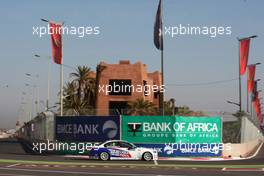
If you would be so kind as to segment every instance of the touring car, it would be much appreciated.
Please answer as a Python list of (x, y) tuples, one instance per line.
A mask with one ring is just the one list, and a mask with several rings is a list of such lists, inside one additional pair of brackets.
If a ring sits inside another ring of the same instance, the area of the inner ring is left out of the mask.
[(126, 141), (118, 140), (110, 140), (112, 141), (107, 141), (97, 146), (92, 148), (90, 151), (90, 157), (93, 157), (104, 161), (109, 160), (144, 160), (146, 161), (157, 160), (158, 156), (158, 152), (156, 150), (148, 148), (138, 147), (133, 144)]

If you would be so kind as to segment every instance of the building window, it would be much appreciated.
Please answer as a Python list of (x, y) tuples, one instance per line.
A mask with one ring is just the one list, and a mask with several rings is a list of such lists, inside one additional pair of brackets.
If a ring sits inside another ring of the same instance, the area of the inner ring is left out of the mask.
[(154, 92), (154, 98), (157, 99), (159, 94), (159, 92)]
[(149, 92), (148, 87), (149, 86), (145, 86), (147, 85), (147, 81), (145, 80), (143, 80), (143, 84), (144, 92), (144, 96), (148, 96), (148, 90)]
[(115, 115), (126, 114), (126, 112), (128, 108), (128, 102), (126, 101), (109, 101), (109, 115)]
[(109, 81), (108, 92), (109, 90), (109, 95), (130, 95), (132, 94), (132, 90), (131, 81), (130, 79), (110, 79)]

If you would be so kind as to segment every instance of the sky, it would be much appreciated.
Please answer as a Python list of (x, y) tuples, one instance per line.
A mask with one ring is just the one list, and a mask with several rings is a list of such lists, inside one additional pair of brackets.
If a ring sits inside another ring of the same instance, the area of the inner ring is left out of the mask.
[[(82, 38), (72, 35), (63, 35), (63, 60), (64, 64), (74, 67), (78, 65), (85, 65), (95, 70), (97, 64), (103, 61), (110, 63), (117, 63), (121, 59), (129, 59), (132, 63), (139, 61), (146, 64), (149, 72), (160, 70), (160, 53), (153, 44), (153, 27), (158, 4), (158, 0), (108, 0), (44, 1), (26, 0), (22, 1), (6, 0), (1, 2), (0, 11), (1, 19), (0, 36), (1, 34), (0, 46), (1, 50), (0, 55), (1, 64), (0, 75), (0, 128), (14, 128), (16, 120), (26, 117), (22, 114), (34, 108), (30, 105), (35, 95), (33, 85), (37, 85), (41, 102), (40, 109), (44, 109), (44, 102), (47, 96), (47, 85), (48, 61), (47, 57), (51, 55), (50, 36), (46, 35), (42, 37), (33, 34), (33, 27), (47, 25), (39, 19), (43, 18), (57, 21), (64, 21), (66, 26), (98, 26), (100, 30), (100, 35), (89, 35)], [(235, 112), (238, 108), (225, 102), (227, 100), (238, 101), (238, 44), (237, 37), (246, 37), (252, 35), (259, 35), (251, 41), (249, 63), (264, 62), (264, 25), (263, 21), (264, 13), (264, 0), (203, 0), (199, 1), (193, 0), (164, 0), (164, 26), (204, 26), (231, 26), (232, 35), (219, 35), (214, 38), (207, 35), (178, 35), (172, 38), (169, 34), (164, 36), (164, 54), (165, 84), (167, 88), (165, 95), (167, 99), (175, 97), (177, 106), (187, 105), (196, 110), (215, 112), (221, 111), (230, 112)], [(59, 79), (59, 66), (51, 63), (51, 105), (58, 101)], [(245, 109), (246, 97), (246, 76), (242, 76), (243, 109)], [(264, 65), (258, 65), (256, 77), (264, 80)], [(69, 80), (69, 73), (74, 72), (72, 68), (65, 67), (64, 74), (65, 81)], [(201, 83), (216, 82), (225, 80), (231, 80), (223, 83), (199, 85)], [(259, 89), (263, 88), (263, 81), (259, 82)], [(39, 59), (34, 58), (34, 54), (42, 55)], [(31, 77), (26, 76), (25, 73), (31, 73)], [(24, 85), (29, 83), (32, 87)]]

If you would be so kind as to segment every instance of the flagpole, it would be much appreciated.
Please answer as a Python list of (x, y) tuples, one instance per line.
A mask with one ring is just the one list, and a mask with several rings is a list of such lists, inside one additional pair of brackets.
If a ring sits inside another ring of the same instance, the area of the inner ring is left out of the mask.
[[(163, 54), (163, 50), (161, 50), (161, 69), (162, 79), (161, 84), (164, 85), (164, 69)], [(162, 97), (161, 98), (162, 104), (161, 102), (162, 108), (162, 113), (163, 117), (165, 113), (164, 110), (164, 92), (162, 92)]]
[[(241, 113), (242, 109), (242, 104), (241, 95), (242, 97), (241, 92), (241, 76), (240, 72), (241, 68), (240, 59), (240, 43), (242, 40), (256, 38), (257, 36), (258, 35), (253, 35), (248, 37), (242, 38), (237, 38), (239, 45), (238, 44), (238, 49), (239, 55), (238, 53), (239, 58), (238, 56), (239, 72), (238, 70), (239, 76), (239, 107), (240, 105), (239, 110)], [(247, 111), (248, 113), (248, 109), (247, 107)], [(249, 48), (248, 49), (249, 51)], [(247, 105), (248, 107), (248, 104)]]
[[(60, 116), (63, 116), (63, 97), (64, 99), (63, 94), (63, 84), (64, 80), (63, 77), (64, 79), (63, 72), (63, 59), (62, 60), (61, 58), (60, 73), (60, 81), (61, 79), (60, 86)], [(63, 56), (63, 46), (61, 43), (62, 50), (62, 58), (63, 58), (64, 54)], [(61, 42), (63, 41), (62, 35), (61, 37)], [(65, 22), (62, 22), (62, 26), (64, 23)]]
[[(161, 69), (162, 79), (161, 83), (163, 87), (164, 83), (164, 54), (163, 52), (164, 48), (163, 33), (163, 1), (161, 0), (161, 21), (160, 19), (161, 27), (161, 36), (159, 37), (162, 37), (162, 40), (159, 40), (163, 43), (159, 46), (162, 46), (161, 53)], [(161, 98), (162, 104), (161, 102), (162, 108), (162, 113), (163, 117), (165, 113), (164, 110), (164, 92), (166, 91), (162, 92), (162, 96)]]
[(48, 64), (48, 73), (47, 88), (47, 93), (46, 108), (47, 112), (49, 110), (49, 106), (50, 92), (50, 78), (51, 80), (50, 76), (51, 77), (50, 73), (51, 75), (50, 71), (51, 73), (50, 63), (52, 59), (50, 58), (52, 57), (49, 57)]
[[(63, 81), (64, 83), (63, 78), (63, 59), (61, 59), (60, 68), (60, 116), (63, 116)], [(51, 21), (42, 18), (41, 20), (45, 22), (49, 22), (48, 23)], [(61, 43), (62, 51), (62, 57), (63, 55), (63, 48)], [(61, 25), (65, 24), (64, 23), (63, 21)], [(48, 99), (47, 101), (47, 107), (48, 105)], [(62, 39), (61, 37), (61, 41), (62, 43)], [(48, 93), (49, 95), (49, 90)]]
[(248, 95), (249, 97), (248, 88), (248, 82), (249, 70), (247, 65), (247, 91), (246, 89), (247, 93), (247, 96), (246, 94), (247, 98), (247, 105), (246, 110), (247, 108), (247, 113), (249, 113), (249, 99)]
[(240, 72), (241, 68), (240, 59), (240, 40), (241, 39), (237, 38), (239, 42), (238, 45), (239, 43), (238, 48), (238, 54), (239, 52), (238, 57), (239, 55), (238, 59), (239, 71), (238, 69), (239, 79), (239, 112), (243, 111), (242, 110), (241, 94), (241, 76)]
[[(154, 26), (154, 44), (157, 49), (160, 50), (160, 55), (161, 69), (160, 73), (161, 77), (161, 85), (164, 86), (164, 53), (163, 48), (164, 50), (163, 43), (163, 21), (163, 0), (159, 0), (158, 10), (157, 10), (155, 23)], [(159, 94), (159, 113), (164, 116), (165, 112), (164, 111), (164, 92), (166, 91), (160, 91)]]
[(60, 67), (60, 116), (63, 116), (63, 64), (61, 64)]

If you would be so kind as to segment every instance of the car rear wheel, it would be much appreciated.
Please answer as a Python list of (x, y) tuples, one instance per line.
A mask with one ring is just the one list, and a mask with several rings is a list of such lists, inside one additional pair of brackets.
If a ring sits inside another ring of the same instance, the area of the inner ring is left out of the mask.
[(110, 159), (110, 157), (109, 153), (105, 152), (102, 152), (102, 154), (101, 152), (99, 156), (100, 160), (106, 161)]
[(150, 152), (146, 152), (142, 155), (142, 159), (146, 161), (151, 161), (153, 158), (152, 154)]

